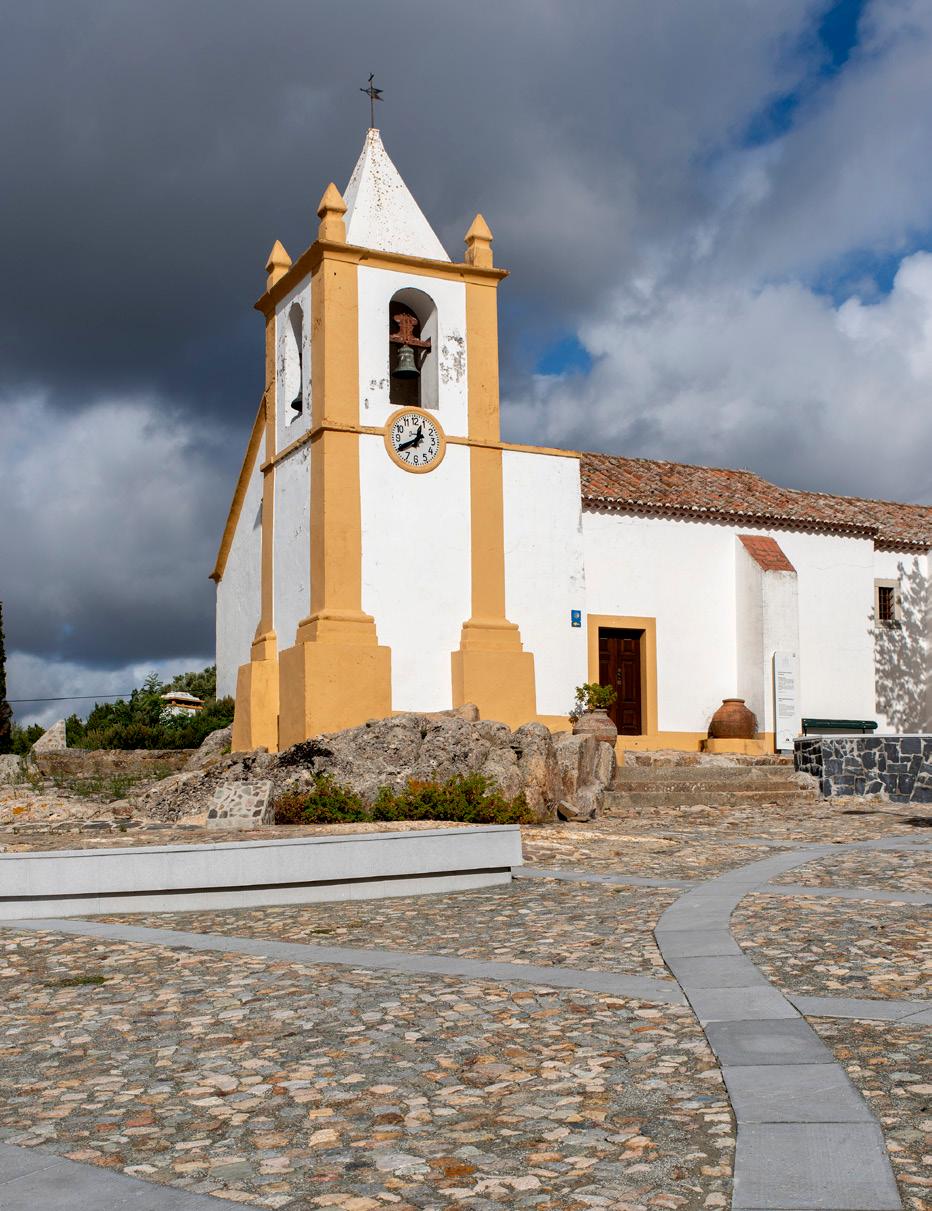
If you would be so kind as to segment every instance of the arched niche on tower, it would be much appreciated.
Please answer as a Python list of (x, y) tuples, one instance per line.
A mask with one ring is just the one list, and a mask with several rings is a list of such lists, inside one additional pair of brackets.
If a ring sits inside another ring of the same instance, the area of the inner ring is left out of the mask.
[(406, 379), (394, 377), (402, 344), (389, 338), (390, 402), (392, 407), (416, 406), (436, 410), (439, 406), (439, 385), (437, 341), (438, 335), (437, 307), (433, 299), (425, 292), (410, 286), (396, 292), (390, 300), (388, 310), (388, 337), (398, 336), (401, 325), (405, 324), (404, 316), (411, 316), (415, 322), (407, 328), (418, 342), (429, 342), (429, 348), (417, 343), (411, 347), (420, 373), (415, 377)]
[(300, 302), (294, 301), (288, 309), (286, 319), (282, 327), (280, 338), (279, 377), (279, 414), (284, 425), (289, 426), (306, 414), (307, 406), (303, 360), (305, 351), (304, 312)]

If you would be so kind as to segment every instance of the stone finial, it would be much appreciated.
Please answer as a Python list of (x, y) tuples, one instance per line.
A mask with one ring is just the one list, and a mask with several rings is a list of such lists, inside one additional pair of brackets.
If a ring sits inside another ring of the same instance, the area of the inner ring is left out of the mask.
[(291, 258), (280, 241), (276, 240), (269, 254), (265, 268), (267, 272), (267, 289), (271, 289), (286, 273), (292, 264)]
[(466, 248), (465, 259), (466, 263), (480, 267), (493, 267), (493, 256), (491, 247), (492, 233), (483, 216), (479, 213), (475, 217), (466, 234), (465, 239)]
[(347, 210), (346, 202), (335, 184), (331, 182), (327, 187), (323, 195), (317, 211), (320, 221), (318, 239), (338, 242), (346, 242), (346, 225), (343, 217)]

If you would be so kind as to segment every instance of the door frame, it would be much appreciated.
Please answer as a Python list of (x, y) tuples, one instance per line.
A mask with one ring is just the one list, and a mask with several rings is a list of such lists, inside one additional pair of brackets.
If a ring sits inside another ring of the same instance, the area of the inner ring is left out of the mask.
[(640, 644), (640, 674), (641, 682), (642, 736), (656, 735), (658, 731), (657, 666), (656, 651), (656, 618), (644, 617), (587, 614), (588, 648), (588, 678), (590, 682), (599, 682), (599, 628), (641, 631)]

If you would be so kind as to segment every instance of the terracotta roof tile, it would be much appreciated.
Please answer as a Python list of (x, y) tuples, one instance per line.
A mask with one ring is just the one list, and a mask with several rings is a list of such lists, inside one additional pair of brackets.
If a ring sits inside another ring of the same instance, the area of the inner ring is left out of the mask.
[(739, 539), (749, 554), (764, 571), (779, 571), (795, 573), (796, 570), (774, 538), (766, 536), (737, 535)]
[(873, 538), (878, 546), (893, 550), (927, 550), (932, 548), (932, 507), (862, 499), (789, 489), (776, 486), (751, 472), (591, 453), (580, 454), (583, 504), (588, 509), (631, 512), (643, 515), (689, 516), (768, 527), (856, 535)]

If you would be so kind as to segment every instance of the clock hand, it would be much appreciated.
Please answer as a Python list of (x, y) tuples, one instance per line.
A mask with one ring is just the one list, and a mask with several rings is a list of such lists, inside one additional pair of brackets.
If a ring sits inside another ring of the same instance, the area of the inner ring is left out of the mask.
[(397, 453), (419, 446), (423, 440), (423, 433), (422, 426), (419, 426), (415, 437), (399, 444), (396, 448)]

